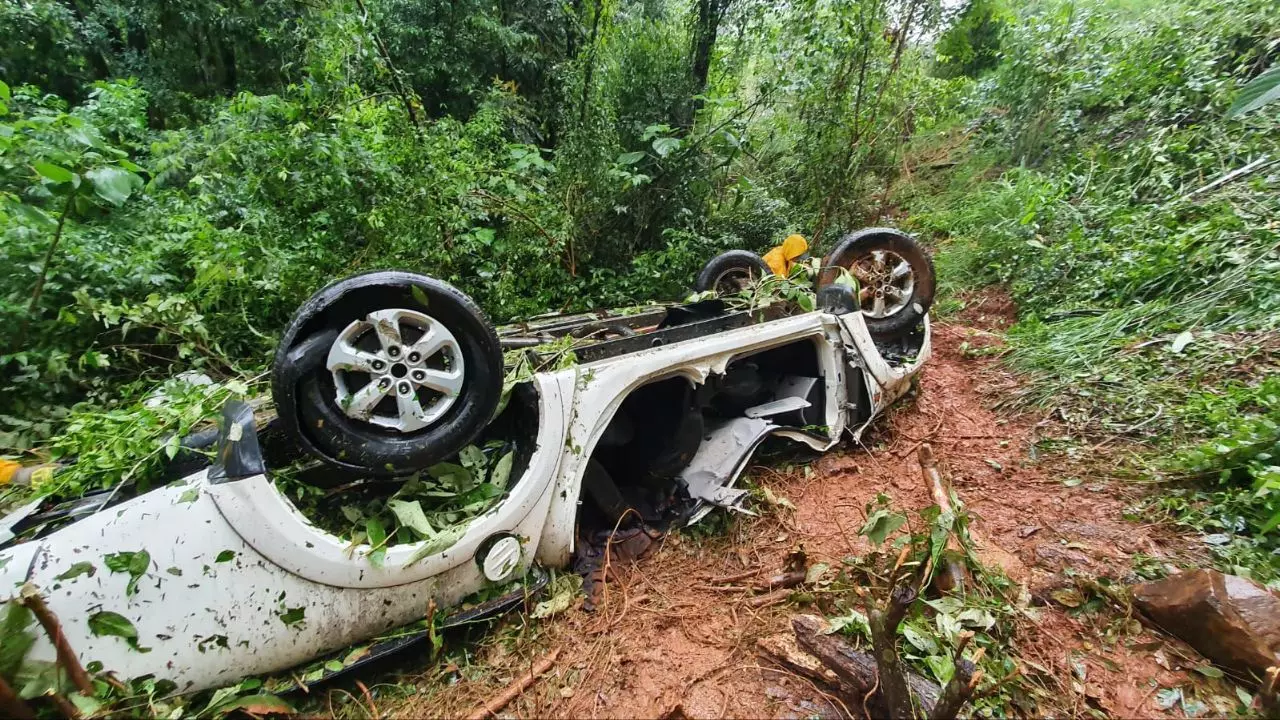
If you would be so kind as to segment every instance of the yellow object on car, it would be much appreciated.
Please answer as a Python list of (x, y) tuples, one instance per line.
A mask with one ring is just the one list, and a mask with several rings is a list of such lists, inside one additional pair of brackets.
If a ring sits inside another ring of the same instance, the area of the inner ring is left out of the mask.
[(800, 234), (792, 234), (785, 239), (782, 244), (773, 248), (764, 255), (763, 259), (774, 274), (784, 277), (788, 276), (797, 259), (801, 258), (806, 253), (808, 248), (807, 241)]
[(13, 477), (21, 466), (16, 462), (2, 458), (0, 458), (0, 487), (9, 484)]

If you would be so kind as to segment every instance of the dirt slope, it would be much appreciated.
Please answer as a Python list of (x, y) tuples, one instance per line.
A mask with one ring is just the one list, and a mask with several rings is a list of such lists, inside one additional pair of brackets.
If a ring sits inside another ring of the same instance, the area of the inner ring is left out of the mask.
[(563, 649), (555, 670), (505, 710), (504, 715), (523, 717), (798, 717), (837, 714), (829, 699), (807, 682), (772, 668), (756, 656), (755, 639), (786, 630), (795, 605), (752, 609), (741, 596), (711, 590), (706, 581), (757, 566), (771, 574), (791, 548), (802, 543), (812, 559), (832, 563), (867, 550), (857, 535), (864, 505), (880, 491), (892, 496), (897, 507), (920, 509), (931, 504), (913, 451), (923, 440), (932, 443), (942, 466), (975, 519), (973, 526), (991, 542), (983, 552), (1029, 590), (1035, 615), (1019, 627), (1017, 645), (1029, 673), (1039, 675), (1039, 713), (1078, 715), (1100, 712), (1115, 717), (1161, 715), (1156, 691), (1193, 681), (1189, 669), (1200, 662), (1184, 645), (1154, 636), (1115, 612), (1075, 619), (1046, 598), (1067, 581), (1062, 572), (1132, 581), (1131, 558), (1136, 552), (1168, 561), (1191, 561), (1184, 543), (1160, 527), (1125, 520), (1124, 483), (1106, 478), (1107, 463), (1083, 452), (1081, 461), (1035, 448), (1062, 431), (1041, 417), (1004, 417), (987, 408), (1015, 382), (986, 359), (969, 357), (972, 348), (999, 342), (998, 331), (1009, 323), (1009, 303), (991, 295), (975, 303), (956, 322), (935, 324), (935, 355), (924, 374), (917, 397), (897, 407), (859, 447), (845, 447), (815, 460), (809, 472), (754, 468), (755, 480), (795, 505), (795, 510), (778, 507), (761, 518), (735, 521), (727, 533), (706, 539), (677, 536), (666, 539), (651, 556), (619, 570), (620, 582), (611, 583), (602, 610), (590, 615), (575, 609), (522, 635), (495, 633), (476, 654), (484, 677), (420, 696), (400, 710), (408, 714), (458, 715), (492, 694), (551, 648)]

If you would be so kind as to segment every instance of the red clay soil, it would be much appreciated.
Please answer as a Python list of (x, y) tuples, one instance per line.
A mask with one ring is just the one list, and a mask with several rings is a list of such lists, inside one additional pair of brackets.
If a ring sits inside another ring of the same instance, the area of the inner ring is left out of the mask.
[(801, 543), (811, 558), (837, 567), (842, 558), (869, 550), (858, 533), (866, 504), (878, 493), (890, 494), (896, 507), (920, 509), (932, 504), (914, 450), (928, 441), (986, 543), (981, 555), (998, 564), (1035, 599), (1014, 641), (1027, 674), (1038, 676), (1037, 715), (1182, 716), (1179, 707), (1160, 710), (1158, 690), (1202, 682), (1190, 669), (1204, 662), (1179, 642), (1153, 634), (1114, 610), (1075, 618), (1047, 597), (1070, 582), (1066, 574), (1133, 581), (1131, 557), (1139, 552), (1165, 563), (1190, 561), (1185, 544), (1161, 526), (1131, 522), (1122, 516), (1134, 499), (1123, 481), (1106, 477), (1106, 461), (1073, 461), (1061, 452), (1036, 451), (1037, 443), (1064, 433), (1048, 420), (1032, 416), (1004, 417), (987, 408), (1016, 383), (988, 358), (974, 358), (971, 349), (999, 342), (999, 332), (1013, 320), (1009, 300), (991, 292), (974, 298), (955, 321), (935, 324), (934, 351), (914, 399), (907, 399), (857, 445), (850, 443), (813, 461), (810, 473), (754, 467), (753, 479), (796, 508), (770, 507), (760, 518), (735, 521), (725, 534), (705, 539), (679, 534), (667, 537), (649, 557), (619, 569), (601, 609), (591, 615), (575, 609), (538, 625), (536, 640), (513, 641), (496, 633), (477, 650), (476, 663), (490, 669), (478, 678), (415, 698), (396, 714), (457, 715), (467, 713), (556, 646), (562, 650), (554, 669), (501, 713), (511, 717), (754, 717), (863, 716), (860, 708), (844, 708), (804, 680), (777, 669), (757, 656), (756, 639), (788, 630), (790, 616), (803, 610), (785, 603), (758, 609), (748, 606), (746, 595), (712, 589), (708, 581), (758, 567), (764, 577), (780, 569), (786, 553)]

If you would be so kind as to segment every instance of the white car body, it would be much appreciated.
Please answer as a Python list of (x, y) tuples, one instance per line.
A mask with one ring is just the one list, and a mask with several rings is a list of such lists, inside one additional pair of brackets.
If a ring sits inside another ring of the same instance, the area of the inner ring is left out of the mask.
[[(148, 675), (174, 682), (181, 693), (229, 684), (247, 676), (281, 671), (424, 617), (431, 602), (446, 608), (489, 585), (517, 577), (535, 562), (547, 567), (566, 567), (571, 559), (586, 460), (628, 393), (650, 382), (679, 375), (699, 385), (743, 355), (796, 342), (813, 343), (822, 376), (825, 428), (805, 431), (755, 424), (759, 434), (743, 440), (751, 446), (734, 457), (733, 467), (716, 469), (716, 458), (703, 458), (717, 485), (700, 489), (707, 501), (734, 506), (738, 495), (729, 491), (762, 435), (778, 434), (823, 451), (838, 443), (845, 431), (857, 436), (868, 421), (904, 392), (930, 354), (928, 319), (912, 358), (893, 366), (882, 356), (858, 312), (837, 315), (817, 310), (538, 374), (531, 381), (537, 397), (536, 447), (506, 498), (470, 523), (464, 535), (445, 550), (411, 563), (421, 543), (391, 546), (380, 568), (369, 563), (367, 544), (352, 550), (347, 542), (312, 525), (264, 474), (216, 483), (203, 471), (82, 519), (43, 538), (0, 551), (0, 600), (14, 600), (24, 584), (39, 591), (83, 665), (96, 662), (125, 680)], [(126, 593), (128, 574), (110, 572), (102, 562), (105, 554), (145, 550), (151, 563), (132, 595)], [(120, 637), (93, 635), (87, 618), (103, 609), (124, 615), (137, 628), (139, 651)], [(55, 647), (42, 633), (27, 659), (55, 661)], [(850, 382), (864, 382), (868, 404), (855, 415), (849, 402)], [(80, 560), (93, 564), (97, 572), (59, 581), (56, 577)], [(304, 619), (288, 625), (279, 615), (292, 608), (304, 608)], [(518, 539), (501, 543), (503, 557), (493, 557), (495, 536)]]

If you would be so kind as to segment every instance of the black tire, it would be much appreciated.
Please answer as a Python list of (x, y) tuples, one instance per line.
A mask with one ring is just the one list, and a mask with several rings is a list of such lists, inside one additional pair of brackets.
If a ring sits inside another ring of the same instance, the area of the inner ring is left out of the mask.
[(745, 250), (730, 250), (714, 257), (707, 263), (697, 277), (695, 284), (695, 291), (700, 292), (714, 290), (719, 294), (734, 294), (743, 288), (738, 284), (743, 280), (755, 280), (771, 274), (769, 267), (759, 255)]
[[(415, 472), (451, 456), (475, 438), (491, 420), (499, 402), (503, 380), (503, 360), (496, 333), (476, 304), (453, 286), (432, 278), (407, 272), (385, 271), (364, 274), (338, 281), (316, 293), (297, 310), (278, 346), (272, 378), (272, 394), (283, 429), (295, 443), (330, 465), (360, 474), (392, 476)], [(439, 418), (422, 428), (404, 433), (348, 416), (338, 405), (334, 377), (324, 364), (330, 347), (342, 329), (373, 311), (396, 308), (416, 310), (443, 324), (455, 338), (464, 369), (462, 384), (452, 404)]]
[[(928, 313), (936, 292), (936, 278), (931, 257), (914, 239), (902, 232), (891, 228), (868, 228), (845, 235), (824, 259), (817, 287), (821, 289), (834, 282), (839, 275), (839, 268), (851, 269), (856, 262), (865, 259), (874, 252), (885, 251), (896, 255), (908, 263), (913, 281), (910, 293), (899, 309), (882, 317), (875, 317), (860, 303), (865, 323), (870, 333), (878, 337), (896, 337), (916, 327)], [(859, 293), (867, 291), (863, 287)]]

